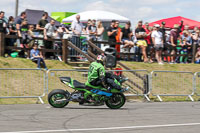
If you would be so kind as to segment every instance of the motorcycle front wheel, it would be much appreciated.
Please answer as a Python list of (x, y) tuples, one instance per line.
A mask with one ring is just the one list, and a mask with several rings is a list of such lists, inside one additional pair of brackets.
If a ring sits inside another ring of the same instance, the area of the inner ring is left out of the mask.
[(111, 109), (119, 109), (120, 108), (125, 104), (126, 100), (126, 99), (123, 93), (115, 93), (106, 101), (105, 102), (107, 107), (109, 107)]
[(69, 102), (68, 100), (70, 96), (70, 93), (67, 91), (65, 91), (61, 89), (56, 89), (52, 91), (48, 94), (48, 101), (50, 105), (56, 108), (62, 108), (66, 106)]

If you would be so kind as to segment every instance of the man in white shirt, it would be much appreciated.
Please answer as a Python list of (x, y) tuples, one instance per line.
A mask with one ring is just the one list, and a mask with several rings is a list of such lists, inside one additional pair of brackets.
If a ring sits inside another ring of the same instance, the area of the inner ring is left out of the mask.
[[(72, 22), (71, 28), (73, 33), (72, 39), (72, 43), (74, 44), (79, 48), (83, 47), (82, 46), (82, 44), (80, 38), (81, 35), (83, 30), (83, 25), (80, 21), (80, 15), (76, 15), (76, 19), (73, 21)], [(73, 48), (71, 51), (71, 55), (73, 56), (77, 56), (75, 51), (74, 50)], [(71, 57), (71, 61), (77, 61), (76, 57)]]
[(152, 33), (151, 38), (152, 36), (152, 41), (154, 45), (156, 52), (156, 58), (159, 64), (162, 65), (163, 65), (162, 59), (162, 55), (163, 43), (163, 39), (162, 34), (159, 30), (160, 26), (159, 24), (156, 24), (154, 25), (155, 29)]
[(71, 27), (73, 34), (79, 36), (81, 35), (83, 29), (83, 25), (80, 21), (80, 15), (77, 15), (76, 18), (77, 19), (73, 21)]

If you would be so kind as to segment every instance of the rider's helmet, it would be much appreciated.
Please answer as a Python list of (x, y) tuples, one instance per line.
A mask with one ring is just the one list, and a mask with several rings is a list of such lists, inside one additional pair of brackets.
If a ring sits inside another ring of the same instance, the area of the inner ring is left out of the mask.
[(100, 64), (104, 65), (106, 61), (106, 56), (103, 54), (99, 55), (97, 57), (97, 62), (102, 63)]

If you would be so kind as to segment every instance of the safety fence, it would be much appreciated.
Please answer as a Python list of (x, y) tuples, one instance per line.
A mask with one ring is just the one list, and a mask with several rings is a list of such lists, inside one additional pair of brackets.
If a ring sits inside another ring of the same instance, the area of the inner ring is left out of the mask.
[(186, 72), (168, 71), (152, 71), (150, 75), (150, 80), (151, 84), (150, 85), (151, 93), (152, 95), (157, 97), (161, 102), (162, 100), (160, 96), (187, 96), (192, 100), (190, 101), (194, 101), (195, 100), (191, 97), (193, 96), (195, 91), (194, 90), (195, 86), (194, 81), (194, 74), (191, 72)]
[(43, 96), (45, 96), (46, 86), (46, 82), (45, 84), (46, 78), (46, 72), (42, 70), (36, 69), (5, 69), (1, 68), (0, 71), (0, 98), (38, 98), (42, 104), (43, 103), (44, 103), (42, 99)]
[[(130, 87), (129, 91), (124, 94), (127, 96), (144, 96), (149, 102), (151, 96), (156, 96), (160, 101), (164, 100), (160, 97), (169, 96), (189, 97), (191, 101), (194, 101), (193, 96), (200, 96), (200, 72), (193, 73), (191, 72), (164, 71), (155, 71), (149, 72), (146, 70), (109, 70), (114, 74), (119, 75), (123, 77), (127, 77), (129, 79), (122, 85)], [(55, 89), (60, 89), (69, 90), (70, 92), (74, 91), (72, 89), (60, 82), (59, 77), (69, 77), (83, 83), (87, 81), (87, 76), (88, 71), (86, 70), (49, 69), (48, 71), (44, 71), (40, 69), (6, 69), (0, 68), (0, 98), (38, 98), (42, 104), (43, 102), (42, 98), (52, 90)], [(141, 75), (140, 79), (132, 73), (136, 73)], [(144, 78), (144, 80), (141, 80), (141, 77)]]

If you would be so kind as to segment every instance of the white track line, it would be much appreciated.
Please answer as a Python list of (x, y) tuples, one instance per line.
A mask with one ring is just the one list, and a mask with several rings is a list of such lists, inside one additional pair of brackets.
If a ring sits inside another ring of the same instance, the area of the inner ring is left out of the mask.
[(24, 131), (8, 132), (0, 132), (1, 133), (43, 133), (58, 132), (67, 132), (82, 131), (91, 131), (106, 130), (113, 130), (128, 129), (136, 129), (149, 128), (153, 128), (168, 127), (172, 127), (187, 126), (193, 126), (200, 125), (200, 123), (185, 123), (181, 124), (174, 124), (158, 125), (152, 125), (140, 126), (136, 126), (120, 127), (115, 127), (99, 128), (95, 128), (79, 129), (69, 129), (53, 130), (46, 130), (30, 131)]

